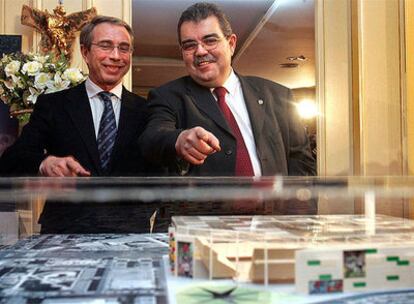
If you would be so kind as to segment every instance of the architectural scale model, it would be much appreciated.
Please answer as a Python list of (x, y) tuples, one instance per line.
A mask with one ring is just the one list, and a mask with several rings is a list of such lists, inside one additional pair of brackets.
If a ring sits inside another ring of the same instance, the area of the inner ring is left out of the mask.
[(413, 303), (414, 295), (414, 289), (409, 289), (407, 290), (399, 290), (391, 291), (377, 292), (365, 293), (351, 296), (347, 296), (342, 298), (320, 302), (316, 302), (315, 304), (373, 304), (396, 303)]
[(223, 216), (173, 217), (173, 226), (170, 230), (170, 255), (171, 269), (176, 276), (198, 278), (229, 278), (241, 281), (262, 282), (266, 283), (295, 282), (297, 291), (308, 294), (316, 294), (349, 291), (365, 291), (389, 288), (414, 288), (414, 221), (380, 215), (370, 219), (360, 215), (318, 215), (316, 216)]
[(131, 234), (92, 234), (90, 235), (45, 235), (37, 236), (23, 240), (12, 246), (0, 249), (0, 303), (167, 303), (167, 291), (165, 273), (163, 267), (162, 256), (168, 253), (168, 238), (162, 234), (145, 235)]

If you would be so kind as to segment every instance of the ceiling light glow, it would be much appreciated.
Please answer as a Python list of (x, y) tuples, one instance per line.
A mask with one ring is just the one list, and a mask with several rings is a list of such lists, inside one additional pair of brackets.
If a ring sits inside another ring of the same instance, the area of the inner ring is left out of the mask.
[(304, 99), (302, 100), (296, 104), (297, 109), (300, 116), (301, 117), (305, 119), (311, 119), (319, 115), (315, 101), (308, 99)]

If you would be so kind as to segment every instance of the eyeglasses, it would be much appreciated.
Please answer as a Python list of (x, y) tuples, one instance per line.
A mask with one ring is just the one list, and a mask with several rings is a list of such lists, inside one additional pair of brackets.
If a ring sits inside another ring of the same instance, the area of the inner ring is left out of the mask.
[(218, 43), (225, 37), (208, 37), (203, 39), (200, 43), (194, 40), (188, 41), (186, 41), (181, 44), (181, 48), (183, 52), (187, 53), (191, 53), (195, 51), (198, 47), (201, 44), (204, 49), (208, 51), (214, 50), (218, 45)]
[(106, 53), (110, 53), (113, 52), (114, 49), (117, 48), (121, 54), (133, 53), (133, 49), (129, 44), (125, 43), (122, 43), (118, 45), (115, 45), (111, 43), (107, 42), (100, 42), (98, 43), (91, 43), (91, 45), (95, 45), (96, 46), (102, 51)]

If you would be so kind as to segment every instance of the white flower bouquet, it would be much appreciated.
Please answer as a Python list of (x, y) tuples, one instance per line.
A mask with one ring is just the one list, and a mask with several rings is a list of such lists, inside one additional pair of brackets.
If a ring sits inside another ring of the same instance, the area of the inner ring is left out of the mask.
[(3, 56), (0, 61), (0, 98), (5, 104), (9, 105), (11, 116), (17, 117), (22, 121), (27, 121), (39, 95), (44, 93), (45, 94), (63, 90), (76, 85), (83, 81), (86, 75), (76, 68), (69, 68), (69, 61), (63, 56), (56, 58), (53, 54), (45, 55), (33, 54), (12, 53)]

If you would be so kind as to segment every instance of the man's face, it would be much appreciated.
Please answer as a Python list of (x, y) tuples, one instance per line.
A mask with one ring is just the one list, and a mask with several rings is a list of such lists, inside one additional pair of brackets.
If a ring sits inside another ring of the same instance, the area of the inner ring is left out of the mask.
[[(131, 47), (131, 38), (127, 30), (122, 26), (115, 25), (108, 23), (101, 23), (95, 27), (92, 33), (93, 38), (90, 50), (83, 46), (81, 48), (82, 55), (89, 68), (89, 78), (96, 84), (105, 90), (110, 90), (122, 81), (123, 76), (127, 73), (130, 66), (131, 54), (129, 51), (125, 52), (127, 46)], [(116, 47), (111, 50), (111, 46), (119, 46), (119, 48)]]
[[(212, 88), (222, 86), (229, 76), (231, 71), (231, 58), (235, 50), (237, 38), (234, 33), (229, 37), (225, 37), (220, 27), (218, 20), (215, 16), (211, 16), (197, 23), (193, 22), (184, 22), (181, 26), (180, 32), (181, 36), (182, 56), (188, 72), (192, 79), (201, 85)], [(186, 46), (191, 45), (195, 46), (195, 42), (199, 44), (195, 47), (186, 50)]]

